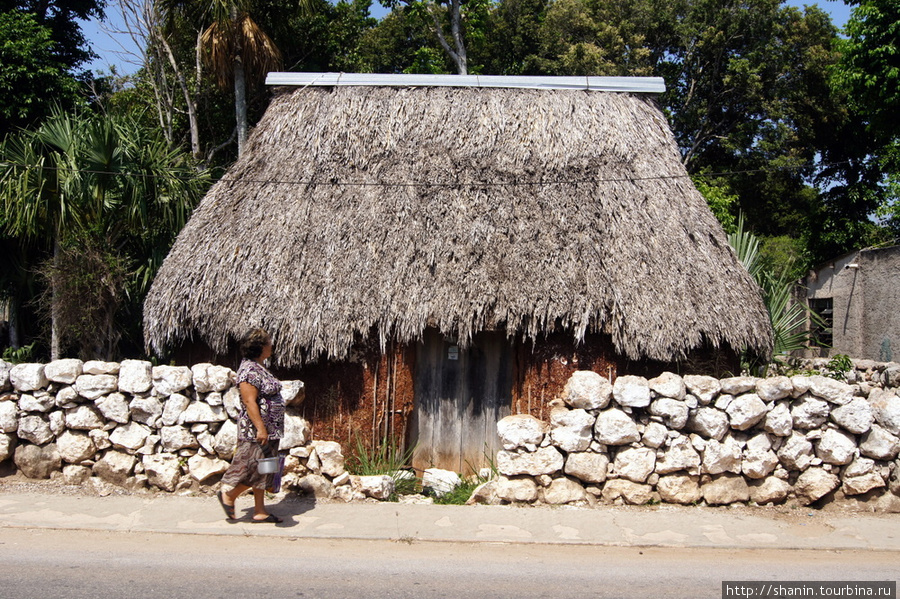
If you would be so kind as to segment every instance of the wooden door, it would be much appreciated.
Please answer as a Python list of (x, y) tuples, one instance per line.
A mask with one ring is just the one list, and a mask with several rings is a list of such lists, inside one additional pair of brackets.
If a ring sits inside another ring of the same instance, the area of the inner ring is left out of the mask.
[(415, 372), (415, 404), (412, 441), (416, 448), (413, 464), (417, 470), (435, 467), (467, 474), (489, 465), (500, 446), (495, 424), (510, 412), (513, 373), (512, 368), (512, 348), (503, 333), (487, 332), (478, 334), (472, 346), (466, 349), (459, 348), (435, 329), (427, 329), (417, 349)]

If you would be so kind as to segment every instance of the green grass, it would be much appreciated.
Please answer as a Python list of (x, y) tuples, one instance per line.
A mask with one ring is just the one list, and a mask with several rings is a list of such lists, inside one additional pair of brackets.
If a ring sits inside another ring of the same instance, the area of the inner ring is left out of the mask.
[(393, 439), (384, 438), (374, 447), (368, 448), (362, 438), (356, 437), (350, 456), (347, 462), (347, 471), (352, 474), (363, 476), (380, 475), (389, 475), (394, 479), (395, 492), (389, 500), (396, 501), (398, 495), (414, 494), (419, 487), (420, 481), (415, 477), (405, 477), (400, 472), (408, 472), (416, 446), (401, 451)]

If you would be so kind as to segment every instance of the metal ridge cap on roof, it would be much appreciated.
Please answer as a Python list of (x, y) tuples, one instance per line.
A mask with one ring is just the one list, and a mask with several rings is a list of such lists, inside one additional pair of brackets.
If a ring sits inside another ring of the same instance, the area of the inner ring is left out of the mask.
[(535, 89), (562, 89), (619, 92), (646, 93), (663, 93), (665, 89), (664, 80), (660, 77), (545, 76), (507, 76), (451, 75), (388, 74), (332, 73), (281, 72), (269, 72), (266, 79), (266, 84), (272, 86), (389, 86), (416, 87), (469, 87)]

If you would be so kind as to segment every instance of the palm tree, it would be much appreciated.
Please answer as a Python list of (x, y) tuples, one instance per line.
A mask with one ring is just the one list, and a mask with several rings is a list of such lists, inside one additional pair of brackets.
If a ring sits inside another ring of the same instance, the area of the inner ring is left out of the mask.
[[(0, 147), (0, 203), (4, 209), (6, 233), (26, 242), (42, 244), (51, 255), (49, 273), (51, 329), (51, 359), (60, 358), (62, 337), (61, 310), (65, 302), (78, 304), (79, 298), (63, 298), (61, 259), (74, 243), (90, 243), (111, 255), (124, 256), (145, 266), (130, 273), (145, 284), (155, 264), (147, 264), (147, 256), (159, 255), (159, 245), (169, 245), (208, 185), (208, 174), (194, 169), (187, 155), (170, 147), (158, 132), (146, 130), (129, 117), (56, 113), (36, 130), (9, 137)], [(112, 314), (106, 314), (106, 336), (112, 337)], [(106, 354), (113, 350), (107, 343)]]
[(218, 85), (224, 90), (234, 86), (236, 125), (239, 157), (243, 152), (247, 133), (247, 104), (246, 95), (248, 83), (258, 84), (268, 71), (280, 69), (281, 53), (266, 33), (255, 23), (246, 10), (242, 0), (212, 0), (209, 6), (212, 22), (201, 34), (201, 43), (204, 49), (204, 63), (216, 77)]

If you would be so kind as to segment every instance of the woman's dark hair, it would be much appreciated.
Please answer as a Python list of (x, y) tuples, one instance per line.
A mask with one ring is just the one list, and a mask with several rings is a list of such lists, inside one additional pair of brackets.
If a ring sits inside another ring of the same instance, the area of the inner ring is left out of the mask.
[(271, 342), (271, 337), (264, 329), (258, 328), (254, 328), (247, 333), (242, 340), (240, 346), (241, 353), (244, 358), (254, 360), (260, 356), (265, 346)]

